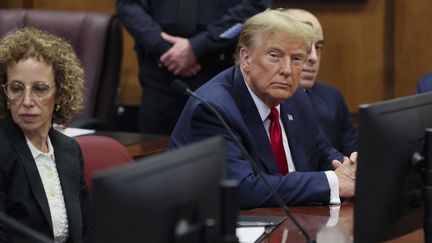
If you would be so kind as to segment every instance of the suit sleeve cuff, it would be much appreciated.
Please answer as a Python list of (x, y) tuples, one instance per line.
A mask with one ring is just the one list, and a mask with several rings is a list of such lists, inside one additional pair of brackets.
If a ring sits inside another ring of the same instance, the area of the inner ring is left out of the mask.
[(339, 186), (338, 179), (334, 171), (325, 171), (325, 174), (327, 178), (329, 184), (330, 190), (330, 199), (329, 203), (332, 204), (339, 204), (341, 203), (339, 195)]

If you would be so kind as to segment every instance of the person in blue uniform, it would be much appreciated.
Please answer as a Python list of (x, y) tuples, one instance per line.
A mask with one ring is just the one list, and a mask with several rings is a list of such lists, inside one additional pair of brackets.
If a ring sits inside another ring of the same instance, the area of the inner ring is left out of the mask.
[(178, 78), (188, 84), (193, 90), (197, 88), (221, 71), (233, 65), (232, 55), (244, 20), (253, 15), (271, 6), (271, 0), (132, 0), (116, 0), (116, 11), (123, 25), (135, 40), (135, 48), (139, 65), (139, 77), (143, 90), (139, 111), (139, 128), (141, 132), (160, 134), (170, 134), (186, 101), (185, 97), (172, 90), (171, 83)]
[(342, 95), (337, 89), (316, 80), (319, 71), (322, 51), (324, 44), (324, 40), (323, 31), (320, 23), (316, 17), (310, 12), (300, 9), (288, 9), (287, 13), (294, 15), (298, 20), (311, 24), (317, 34), (313, 41), (311, 52), (303, 67), (300, 84), (308, 95), (313, 105), (321, 127), (332, 146), (348, 157), (352, 152), (357, 151), (357, 132), (353, 125), (353, 123), (348, 108)]
[(236, 53), (236, 65), (223, 71), (198, 89), (196, 93), (215, 108), (233, 131), (236, 138), (231, 137), (224, 127), (202, 102), (192, 97), (188, 101), (172, 133), (169, 147), (172, 149), (216, 135), (224, 136), (226, 144), (227, 177), (239, 181), (239, 200), (240, 208), (268, 207), (278, 205), (251, 163), (236, 144), (234, 139), (240, 142), (260, 168), (269, 184), (280, 196), (285, 203), (290, 205), (324, 203), (340, 203), (340, 198), (352, 197), (354, 193), (356, 162), (356, 152), (349, 158), (345, 157), (330, 145), (318, 126), (311, 103), (303, 90), (298, 88), (303, 65), (311, 49), (313, 30), (310, 26), (294, 19), (281, 10), (265, 10), (247, 20), (240, 35)]
[(416, 89), (416, 93), (418, 94), (432, 91), (432, 73), (429, 73), (423, 76), (422, 76), (418, 82)]

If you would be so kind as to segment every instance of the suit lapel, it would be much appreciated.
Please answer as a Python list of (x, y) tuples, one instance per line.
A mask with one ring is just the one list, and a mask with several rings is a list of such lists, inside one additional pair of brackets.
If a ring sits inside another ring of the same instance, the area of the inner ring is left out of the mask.
[(30, 183), (31, 188), (36, 200), (40, 207), (49, 225), (52, 233), (52, 224), (50, 212), (48, 203), (45, 192), (35, 161), (27, 144), (23, 133), (15, 124), (11, 122), (5, 130), (5, 132), (12, 143), (17, 152), (19, 159), (23, 165)]
[(243, 77), (239, 68), (236, 68), (235, 72), (234, 83), (234, 96), (236, 99), (239, 107), (242, 112), (242, 117), (249, 131), (249, 134), (252, 140), (256, 147), (252, 149), (251, 153), (255, 153), (258, 155), (252, 157), (259, 157), (261, 164), (265, 166), (267, 171), (270, 173), (279, 173), (277, 166), (275, 162), (268, 136), (266, 132), (260, 117), (257, 109), (245, 83)]
[(298, 116), (297, 118), (296, 107), (293, 101), (293, 97), (280, 104), (281, 119), (284, 127), (292, 157), (296, 170), (300, 169), (298, 164), (296, 162), (299, 156), (298, 151), (299, 139), (298, 124), (300, 120)]
[(304, 124), (316, 124), (316, 120), (304, 120), (307, 119), (313, 119), (315, 117), (305, 116), (305, 113), (313, 113), (311, 102), (309, 98), (303, 90), (298, 89), (294, 96), (281, 103), (281, 119), (286, 132), (287, 138), (289, 142), (290, 149), (294, 164), (296, 168), (296, 171), (306, 171), (311, 170), (310, 165), (307, 158), (305, 157), (311, 147), (304, 143), (305, 137), (309, 137), (312, 139), (305, 139), (315, 141), (312, 127)]
[(57, 169), (59, 176), (68, 217), (69, 227), (69, 240), (73, 242), (80, 240), (77, 237), (81, 236), (82, 223), (81, 219), (80, 200), (79, 196), (80, 188), (79, 189), (80, 181), (80, 170), (79, 165), (75, 159), (79, 157), (77, 151), (74, 151), (72, 146), (68, 145), (69, 141), (65, 140), (60, 133), (52, 129), (49, 134), (54, 148), (55, 160)]

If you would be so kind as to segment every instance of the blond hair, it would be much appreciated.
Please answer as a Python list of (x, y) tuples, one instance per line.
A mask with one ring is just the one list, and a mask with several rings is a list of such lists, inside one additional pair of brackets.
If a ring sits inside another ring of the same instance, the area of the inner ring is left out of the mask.
[(244, 24), (242, 32), (240, 34), (235, 53), (235, 63), (240, 64), (240, 49), (245, 48), (254, 48), (254, 44), (261, 34), (274, 35), (283, 34), (291, 36), (293, 39), (297, 39), (303, 42), (306, 52), (310, 53), (314, 32), (313, 28), (309, 25), (299, 21), (291, 14), (286, 12), (285, 9), (280, 8), (278, 9), (268, 9), (249, 18)]

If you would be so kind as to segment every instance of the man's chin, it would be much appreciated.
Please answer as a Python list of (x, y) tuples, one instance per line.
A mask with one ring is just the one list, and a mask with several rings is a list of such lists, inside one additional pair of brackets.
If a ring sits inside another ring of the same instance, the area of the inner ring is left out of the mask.
[(315, 82), (312, 78), (312, 80), (308, 79), (306, 79), (302, 78), (300, 82), (301, 86), (304, 88), (312, 88)]

